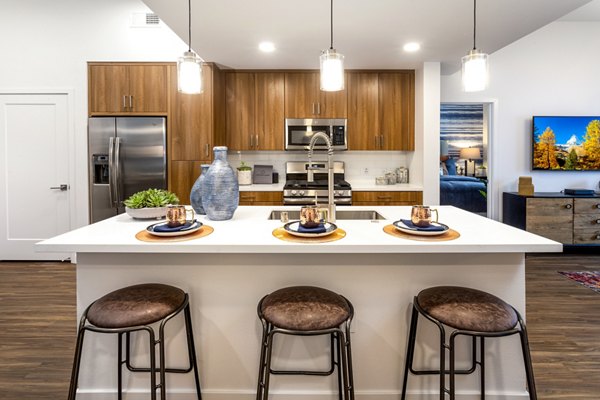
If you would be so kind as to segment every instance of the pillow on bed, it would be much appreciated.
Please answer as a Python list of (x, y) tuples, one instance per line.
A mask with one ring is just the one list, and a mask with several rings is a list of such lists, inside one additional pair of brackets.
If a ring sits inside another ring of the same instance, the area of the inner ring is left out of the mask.
[(449, 159), (445, 161), (446, 168), (448, 172), (448, 175), (456, 175), (456, 160), (452, 158), (449, 158)]

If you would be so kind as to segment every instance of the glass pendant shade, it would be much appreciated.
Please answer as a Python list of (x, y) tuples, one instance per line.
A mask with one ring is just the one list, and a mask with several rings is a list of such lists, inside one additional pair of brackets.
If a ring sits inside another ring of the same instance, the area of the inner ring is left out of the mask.
[(473, 48), (466, 56), (462, 57), (462, 82), (464, 91), (469, 92), (481, 91), (487, 88), (489, 78), (488, 55)]
[(202, 84), (202, 62), (201, 58), (191, 51), (186, 51), (178, 60), (177, 66), (178, 82), (178, 91), (187, 94), (196, 94), (201, 93), (203, 89)]
[(320, 89), (324, 91), (339, 91), (344, 89), (344, 56), (333, 49), (329, 49), (323, 51), (320, 57)]

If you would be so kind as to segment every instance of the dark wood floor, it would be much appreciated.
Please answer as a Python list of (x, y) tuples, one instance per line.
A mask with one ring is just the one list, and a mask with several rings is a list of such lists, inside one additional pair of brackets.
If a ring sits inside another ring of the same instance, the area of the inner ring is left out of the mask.
[[(75, 338), (75, 270), (73, 265), (66, 263), (31, 263), (1, 262), (0, 267), (0, 398), (8, 400), (39, 399), (66, 399)], [(596, 400), (600, 398), (600, 294), (579, 285), (557, 274), (557, 270), (600, 270), (600, 256), (580, 255), (536, 255), (527, 257), (527, 319), (539, 400)]]

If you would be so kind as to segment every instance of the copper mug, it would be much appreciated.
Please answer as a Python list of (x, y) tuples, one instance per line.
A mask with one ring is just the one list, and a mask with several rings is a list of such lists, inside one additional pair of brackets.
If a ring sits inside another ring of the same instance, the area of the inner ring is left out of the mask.
[(187, 218), (187, 213), (191, 211), (191, 216), (190, 220), (193, 221), (195, 218), (195, 214), (193, 208), (186, 209), (185, 205), (168, 205), (166, 215), (167, 222), (167, 226), (172, 227), (176, 227), (184, 225), (188, 219)]
[(315, 206), (302, 206), (300, 212), (300, 225), (306, 228), (314, 228), (327, 221), (327, 209), (323, 207)]
[(420, 227), (427, 227), (431, 225), (432, 221), (432, 215), (435, 211), (435, 221), (432, 222), (438, 222), (438, 209), (433, 209), (428, 206), (418, 205), (412, 206), (411, 217), (411, 221), (415, 226)]

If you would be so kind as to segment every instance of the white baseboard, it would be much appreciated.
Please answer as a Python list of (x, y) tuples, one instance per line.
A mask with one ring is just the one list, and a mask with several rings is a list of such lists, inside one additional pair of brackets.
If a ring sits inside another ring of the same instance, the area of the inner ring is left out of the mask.
[[(269, 393), (269, 400), (338, 400), (337, 392), (307, 391), (275, 391)], [(202, 400), (256, 400), (256, 391), (210, 390), (202, 390)], [(362, 400), (398, 400), (400, 396), (400, 391), (355, 391), (355, 398)], [(116, 396), (116, 391), (78, 391), (77, 400), (114, 400)], [(511, 393), (486, 392), (486, 400), (529, 400), (528, 392)], [(407, 400), (438, 400), (440, 395), (436, 392), (413, 392), (407, 393)], [(195, 391), (168, 391), (168, 400), (196, 400)], [(145, 391), (134, 392), (128, 391), (126, 395), (127, 400), (149, 400), (149, 393)], [(457, 392), (457, 400), (480, 400), (479, 393), (471, 392)]]

